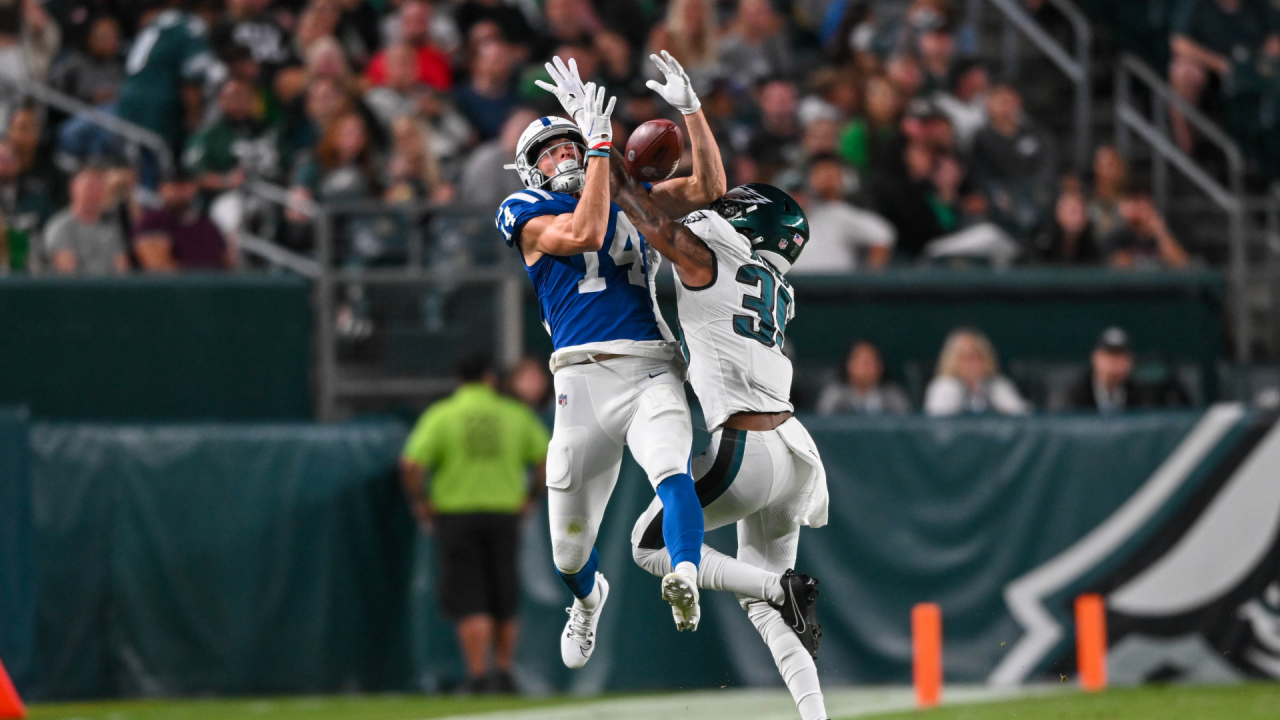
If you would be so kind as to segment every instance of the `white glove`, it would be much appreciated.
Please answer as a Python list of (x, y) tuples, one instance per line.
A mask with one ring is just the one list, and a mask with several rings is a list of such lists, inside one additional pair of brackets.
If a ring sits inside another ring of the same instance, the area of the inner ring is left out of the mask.
[(537, 79), (534, 83), (541, 88), (555, 95), (568, 115), (576, 121), (586, 99), (586, 91), (580, 78), (575, 59), (571, 58), (567, 67), (564, 62), (559, 56), (555, 56), (552, 62), (545, 63), (545, 67), (554, 84), (549, 84)]
[(612, 146), (612, 130), (611, 117), (617, 97), (610, 97), (605, 105), (606, 89), (602, 86), (598, 87), (593, 83), (586, 83), (585, 88), (585, 102), (574, 118), (579, 128), (587, 140), (587, 145), (590, 150), (600, 149), (609, 150)]
[(686, 116), (700, 110), (700, 101), (693, 90), (689, 77), (683, 68), (668, 51), (662, 50), (661, 57), (651, 54), (650, 59), (666, 78), (666, 85), (661, 85), (655, 80), (648, 80), (645, 85), (661, 96), (671, 105)]

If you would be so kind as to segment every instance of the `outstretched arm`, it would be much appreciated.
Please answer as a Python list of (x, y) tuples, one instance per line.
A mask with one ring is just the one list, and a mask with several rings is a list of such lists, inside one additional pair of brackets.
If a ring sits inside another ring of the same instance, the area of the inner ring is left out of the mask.
[(622, 155), (614, 151), (612, 158), (614, 201), (620, 206), (648, 243), (674, 264), (682, 282), (692, 290), (711, 285), (715, 278), (715, 256), (706, 244), (683, 224), (673, 221), (657, 204), (644, 187), (627, 175)]
[(727, 190), (727, 180), (718, 147), (687, 74), (676, 60), (664, 49), (661, 59), (656, 55), (649, 56), (667, 80), (665, 86), (652, 80), (646, 84), (682, 113), (691, 144), (693, 173), (690, 177), (673, 179), (654, 185), (652, 199), (669, 217), (678, 218), (703, 207), (724, 195)]
[(542, 216), (529, 221), (521, 230), (520, 247), (527, 265), (535, 264), (545, 254), (565, 256), (598, 251), (602, 248), (609, 221), (610, 201), (608, 155), (612, 147), (611, 115), (617, 98), (609, 97), (606, 105), (606, 90), (591, 83), (582, 84), (574, 60), (567, 66), (556, 56), (554, 65), (546, 64), (556, 85), (538, 82), (539, 86), (555, 94), (567, 111), (571, 113), (590, 149), (587, 154), (585, 183), (574, 212), (555, 216)]

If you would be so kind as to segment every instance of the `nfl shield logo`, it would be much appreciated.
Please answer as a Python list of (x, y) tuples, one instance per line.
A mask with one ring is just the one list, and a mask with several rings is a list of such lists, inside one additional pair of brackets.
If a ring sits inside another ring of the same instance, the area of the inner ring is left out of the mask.
[(567, 394), (560, 394), (557, 399), (557, 403), (559, 406), (563, 406), (567, 405)]

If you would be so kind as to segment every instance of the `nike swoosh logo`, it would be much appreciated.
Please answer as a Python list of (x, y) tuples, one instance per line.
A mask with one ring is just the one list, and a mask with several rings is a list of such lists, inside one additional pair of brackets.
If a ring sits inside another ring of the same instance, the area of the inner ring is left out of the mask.
[(799, 610), (798, 605), (793, 594), (791, 594), (790, 600), (797, 619), (798, 625), (794, 626), (798, 633), (804, 633), (806, 629), (806, 623), (801, 612)]
[(664, 371), (654, 374), (649, 374), (649, 379), (655, 378), (662, 375), (667, 374), (668, 371)]

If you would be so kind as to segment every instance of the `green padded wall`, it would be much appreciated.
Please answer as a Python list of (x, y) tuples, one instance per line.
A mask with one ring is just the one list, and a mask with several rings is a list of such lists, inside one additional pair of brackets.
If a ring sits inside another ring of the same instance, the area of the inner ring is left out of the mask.
[[(38, 658), (34, 699), (128, 695), (239, 694), (448, 688), (462, 676), (452, 633), (436, 612), (431, 538), (416, 535), (393, 475), (406, 427), (396, 421), (338, 425), (268, 424), (119, 425), (36, 423), (31, 429), (31, 470), (34, 486)], [(1071, 547), (1129, 500), (1206, 416), (1188, 411), (1115, 417), (803, 418), (824, 457), (831, 491), (830, 525), (802, 531), (798, 567), (822, 578), (821, 614), (826, 633), (820, 663), (825, 683), (903, 683), (910, 677), (909, 613), (913, 603), (933, 600), (944, 607), (949, 681), (981, 683), (1022, 631), (1004, 602), (1007, 585)], [(591, 665), (572, 673), (559, 662), (558, 644), (568, 595), (553, 571), (544, 508), (528, 518), (521, 561), (523, 638), (518, 659), (520, 680), (529, 690), (583, 692), (778, 684), (772, 660), (732, 595), (707, 593), (699, 632), (676, 634), (656, 582), (632, 563), (629, 540), (632, 524), (654, 495), (641, 469), (627, 459), (597, 543), (613, 594)], [(1238, 412), (1214, 457), (1231, 457), (1240, 436), (1268, 431), (1275, 418)], [(711, 545), (733, 552), (733, 528), (709, 533)], [(1196, 477), (1226, 477), (1212, 468)]]

